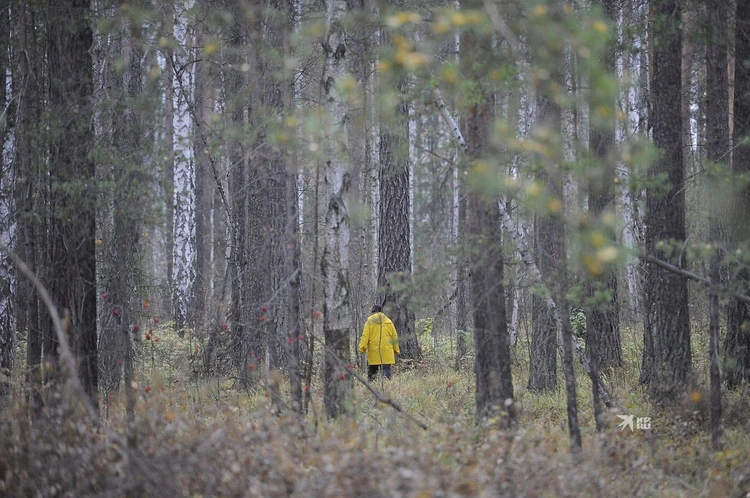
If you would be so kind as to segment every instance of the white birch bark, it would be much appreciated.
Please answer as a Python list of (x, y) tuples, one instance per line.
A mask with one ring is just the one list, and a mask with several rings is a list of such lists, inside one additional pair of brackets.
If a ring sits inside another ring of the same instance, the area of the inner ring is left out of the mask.
[(322, 82), (327, 121), (324, 132), (325, 154), (325, 167), (324, 180), (328, 202), (325, 219), (324, 251), (321, 264), (324, 283), (324, 332), (326, 348), (326, 365), (324, 377), (324, 402), (329, 418), (334, 418), (344, 413), (346, 396), (351, 387), (351, 380), (346, 381), (337, 376), (342, 375), (340, 362), (348, 363), (350, 320), (349, 297), (349, 192), (350, 176), (346, 144), (348, 143), (346, 126), (347, 106), (337, 87), (346, 77), (346, 53), (345, 36), (341, 20), (347, 9), (345, 0), (328, 0), (327, 11), (328, 34), (322, 44), (327, 57)]
[[(194, 276), (194, 231), (195, 227), (194, 208), (194, 170), (191, 131), (193, 127), (189, 105), (192, 100), (193, 74), (195, 65), (191, 63), (194, 55), (183, 53), (174, 53), (176, 69), (183, 69), (174, 80), (174, 140), (175, 162), (174, 193), (174, 252), (173, 256), (174, 280), (173, 298), (175, 309), (175, 315), (178, 320), (183, 319), (188, 315), (189, 292), (193, 284)], [(180, 47), (190, 47), (193, 35), (189, 29), (190, 24), (185, 11), (179, 11), (178, 15), (179, 21), (175, 23), (174, 35)]]

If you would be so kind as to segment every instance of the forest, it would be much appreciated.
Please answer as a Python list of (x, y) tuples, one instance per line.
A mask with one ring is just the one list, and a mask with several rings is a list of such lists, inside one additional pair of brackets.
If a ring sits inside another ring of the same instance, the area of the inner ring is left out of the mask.
[[(750, 496), (750, 102), (750, 0), (0, 0), (0, 288), (0, 496), (494, 497), (499, 496)], [(374, 305), (381, 306), (399, 334), (391, 376), (373, 375), (359, 342)]]

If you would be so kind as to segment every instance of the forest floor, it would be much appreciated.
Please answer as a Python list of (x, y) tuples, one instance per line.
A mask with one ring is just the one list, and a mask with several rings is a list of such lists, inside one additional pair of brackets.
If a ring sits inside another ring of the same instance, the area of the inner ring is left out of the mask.
[[(438, 359), (445, 353), (426, 350), (426, 360), (412, 370), (396, 367), (392, 381), (377, 380), (375, 387), (398, 403), (410, 416), (404, 417), (356, 382), (348, 414), (331, 423), (324, 415), (321, 385), (312, 385), (312, 402), (304, 420), (297, 420), (283, 405), (277, 414), (264, 389), (240, 393), (225, 383), (195, 379), (187, 370), (173, 367), (196, 347), (185, 339), (165, 335), (158, 343), (146, 343), (138, 373), (136, 414), (129, 430), (124, 413), (124, 398), (113, 395), (102, 402), (103, 428), (94, 428), (68, 390), (49, 402), (42, 415), (30, 423), (25, 405), (6, 403), (0, 422), (0, 496), (179, 496), (336, 497), (657, 496), (747, 496), (750, 490), (750, 390), (724, 394), (724, 443), (721, 451), (711, 450), (706, 392), (700, 386), (690, 391), (680, 404), (665, 410), (651, 406), (637, 386), (638, 357), (635, 349), (625, 347), (626, 366), (607, 379), (621, 407), (606, 413), (607, 429), (596, 434), (588, 378), (578, 370), (578, 406), (584, 447), (577, 459), (571, 456), (563, 381), (555, 393), (533, 394), (525, 390), (528, 367), (516, 358), (513, 372), (519, 425), (512, 431), (502, 431), (491, 425), (474, 425), (474, 380), (470, 367), (457, 371)], [(616, 415), (633, 416), (633, 428), (617, 426), (624, 420)], [(427, 424), (423, 430), (410, 417)], [(523, 357), (522, 345), (515, 358)]]

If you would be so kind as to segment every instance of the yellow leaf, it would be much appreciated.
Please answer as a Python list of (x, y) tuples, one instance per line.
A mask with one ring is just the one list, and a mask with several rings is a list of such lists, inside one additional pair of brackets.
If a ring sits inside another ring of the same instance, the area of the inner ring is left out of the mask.
[(547, 208), (550, 213), (554, 214), (558, 214), (562, 212), (563, 206), (560, 200), (556, 198), (551, 198), (547, 203)]
[(210, 41), (204, 48), (204, 54), (209, 55), (211, 55), (217, 52), (219, 48), (219, 43), (216, 41)]
[(606, 263), (610, 263), (617, 259), (618, 255), (618, 249), (613, 246), (608, 246), (610, 247), (603, 248), (597, 251), (597, 257), (601, 262)]
[(590, 238), (590, 242), (593, 248), (598, 249), (603, 247), (606, 242), (606, 238), (602, 232), (597, 231), (592, 233)]
[(446, 34), (450, 29), (450, 25), (447, 19), (440, 17), (433, 25), (433, 32), (438, 35)]
[(532, 17), (542, 17), (546, 15), (548, 11), (547, 7), (542, 5), (539, 5), (534, 8), (532, 12)]

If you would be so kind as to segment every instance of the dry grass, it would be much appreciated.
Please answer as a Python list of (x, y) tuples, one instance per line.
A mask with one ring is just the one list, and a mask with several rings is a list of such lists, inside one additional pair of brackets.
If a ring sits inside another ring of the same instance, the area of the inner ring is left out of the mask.
[(622, 413), (652, 417), (652, 430), (617, 430), (617, 412), (608, 416), (609, 428), (600, 435), (594, 431), (588, 380), (579, 372), (579, 410), (585, 449), (576, 461), (570, 456), (564, 391), (539, 396), (525, 391), (524, 365), (514, 369), (519, 418), (518, 429), (510, 433), (473, 425), (474, 384), (470, 370), (458, 372), (435, 363), (416, 370), (396, 371), (393, 381), (376, 384), (414, 416), (430, 425), (426, 432), (374, 398), (363, 386), (355, 386), (350, 414), (332, 423), (322, 416), (321, 386), (312, 386), (313, 400), (309, 414), (301, 421), (283, 409), (280, 416), (274, 415), (265, 392), (241, 393), (214, 381), (196, 381), (186, 372), (167, 367), (173, 356), (184, 350), (176, 338), (163, 338), (152, 363), (150, 354), (140, 368), (139, 400), (134, 424), (129, 428), (124, 417), (124, 401), (116, 395), (109, 399), (106, 425), (131, 443), (125, 450), (87, 422), (78, 404), (64, 393), (51, 397), (42, 415), (31, 422), (22, 403), (7, 407), (0, 420), (0, 496), (335, 496), (444, 497), (461, 496), (742, 496), (750, 492), (750, 423), (746, 414), (750, 404), (750, 390), (725, 396), (726, 434), (724, 451), (710, 451), (705, 398), (699, 390), (682, 405), (663, 412), (651, 407), (635, 386), (637, 367), (630, 362), (615, 382)]

